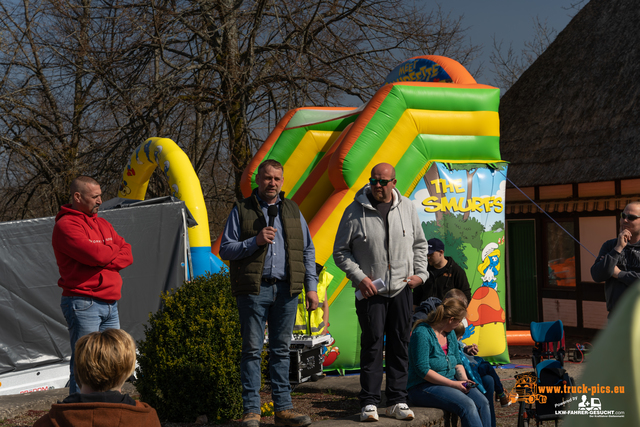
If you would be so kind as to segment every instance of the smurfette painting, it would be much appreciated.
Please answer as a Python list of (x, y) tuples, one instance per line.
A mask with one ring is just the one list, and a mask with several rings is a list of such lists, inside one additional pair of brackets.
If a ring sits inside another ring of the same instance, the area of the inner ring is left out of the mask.
[(488, 286), (497, 291), (497, 281), (496, 277), (499, 273), (500, 269), (500, 251), (497, 243), (491, 242), (484, 247), (482, 254), (482, 262), (478, 267), (478, 271), (483, 275), (482, 279), (483, 283), (482, 286)]

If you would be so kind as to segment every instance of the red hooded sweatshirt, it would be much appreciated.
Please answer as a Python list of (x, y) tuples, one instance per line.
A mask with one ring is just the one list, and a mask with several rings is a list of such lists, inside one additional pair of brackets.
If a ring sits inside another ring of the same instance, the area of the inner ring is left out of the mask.
[(109, 222), (95, 214), (89, 215), (71, 208), (70, 204), (62, 206), (56, 218), (52, 238), (53, 247), (60, 273), (58, 284), (63, 290), (62, 296), (85, 296), (110, 302), (119, 300), (121, 296), (122, 279), (118, 271), (133, 263), (131, 247), (122, 237), (117, 234)]

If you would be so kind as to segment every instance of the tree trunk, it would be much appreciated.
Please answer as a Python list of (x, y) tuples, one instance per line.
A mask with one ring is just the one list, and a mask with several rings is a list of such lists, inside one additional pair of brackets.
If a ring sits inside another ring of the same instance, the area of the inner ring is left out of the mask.
[[(471, 199), (472, 195), (472, 183), (474, 175), (476, 174), (478, 169), (476, 168), (472, 172), (468, 170), (467, 173), (467, 196), (465, 200), (465, 204), (468, 208), (469, 205), (469, 202), (467, 202)], [(463, 221), (467, 221), (469, 217), (470, 213), (470, 209), (469, 211), (464, 212), (463, 219)]]
[[(429, 192), (430, 196), (437, 197), (440, 203), (442, 198), (442, 193), (436, 193), (436, 185), (431, 182), (441, 179), (440, 178), (438, 170), (436, 163), (434, 162), (425, 174), (423, 178), (425, 182), (427, 189)], [(440, 210), (435, 212), (436, 221), (439, 225), (444, 213)]]

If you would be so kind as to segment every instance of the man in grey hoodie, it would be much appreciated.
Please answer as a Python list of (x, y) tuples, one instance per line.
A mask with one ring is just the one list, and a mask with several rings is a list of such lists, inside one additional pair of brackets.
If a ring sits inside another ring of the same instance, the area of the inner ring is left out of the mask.
[[(395, 170), (391, 164), (381, 163), (372, 168), (370, 182), (357, 193), (354, 200), (345, 210), (337, 232), (333, 255), (337, 266), (344, 271), (353, 284), (362, 293), (362, 299), (356, 300), (356, 310), (362, 332), (361, 337), (360, 377), (361, 387), (359, 398), (362, 409), (361, 421), (378, 421), (377, 407), (380, 401), (383, 372), (383, 350), (385, 348), (387, 415), (400, 419), (412, 419), (414, 415), (407, 405), (408, 349), (412, 311), (412, 294), (411, 289), (424, 283), (428, 277), (427, 266), (427, 244), (414, 204), (396, 189)], [(385, 286), (379, 290), (373, 282), (380, 278)]]

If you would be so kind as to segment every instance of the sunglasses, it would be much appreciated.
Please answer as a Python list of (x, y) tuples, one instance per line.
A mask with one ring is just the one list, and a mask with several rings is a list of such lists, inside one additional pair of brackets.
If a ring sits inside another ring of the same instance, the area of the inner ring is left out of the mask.
[(623, 220), (627, 220), (630, 222), (632, 222), (636, 220), (640, 217), (635, 215), (627, 214), (623, 212), (622, 214), (621, 212), (621, 217)]
[(379, 182), (380, 186), (384, 187), (390, 182), (394, 181), (396, 179), (385, 180), (387, 179), (378, 179), (370, 178), (369, 183), (370, 181), (371, 186), (374, 186), (378, 184)]

